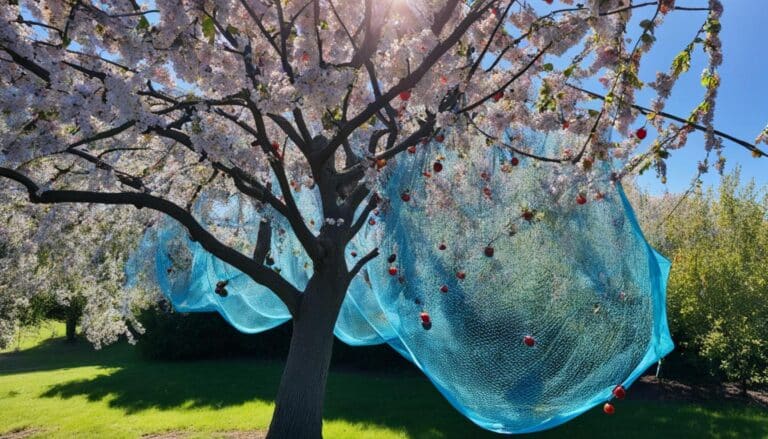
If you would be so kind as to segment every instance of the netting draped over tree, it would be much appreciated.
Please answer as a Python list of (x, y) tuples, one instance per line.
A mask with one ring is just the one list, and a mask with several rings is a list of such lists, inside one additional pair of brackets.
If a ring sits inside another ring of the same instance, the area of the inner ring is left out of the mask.
[[(382, 201), (347, 248), (347, 263), (351, 266), (373, 247), (380, 247), (382, 255), (367, 264), (351, 284), (336, 323), (335, 335), (350, 345), (388, 344), (419, 367), (457, 409), (483, 428), (499, 432), (522, 433), (553, 427), (608, 399), (617, 385), (629, 386), (640, 374), (672, 349), (665, 313), (665, 288), (670, 263), (651, 248), (645, 240), (619, 184), (612, 184), (607, 169), (592, 180), (559, 174), (563, 167), (520, 157), (497, 145), (465, 149), (432, 141), (382, 166), (379, 193)], [(254, 333), (269, 329), (291, 319), (285, 305), (267, 289), (205, 251), (177, 224), (168, 220), (150, 228), (128, 267), (131, 283), (149, 275), (180, 312), (216, 311), (241, 331)], [(197, 202), (196, 213), (207, 227), (252, 250), (261, 221), (269, 221), (274, 232), (266, 262), (302, 290), (312, 274), (312, 264), (284, 219), (245, 198), (210, 191)], [(293, 193), (308, 223), (316, 231), (324, 221), (316, 189), (296, 184)], [(512, 138), (543, 154), (562, 150), (563, 143), (574, 139), (518, 133)]]

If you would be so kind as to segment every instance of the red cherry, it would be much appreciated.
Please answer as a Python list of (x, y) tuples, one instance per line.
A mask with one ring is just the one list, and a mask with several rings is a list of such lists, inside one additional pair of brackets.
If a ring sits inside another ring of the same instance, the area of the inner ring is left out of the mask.
[(535, 339), (531, 336), (527, 335), (523, 337), (523, 341), (525, 345), (529, 347), (533, 347), (535, 344)]
[(443, 166), (441, 162), (437, 161), (433, 163), (433, 171), (436, 173), (438, 173), (442, 171), (443, 170)]
[(407, 192), (405, 192), (401, 194), (401, 199), (405, 202), (409, 202), (411, 199), (411, 197), (409, 193)]
[(584, 205), (587, 201), (587, 199), (585, 195), (580, 193), (576, 198), (576, 202), (580, 205)]
[(511, 161), (512, 166), (517, 166), (519, 163), (519, 159), (517, 157), (513, 157), (512, 156)]
[(568, 122), (567, 120), (562, 123), (562, 129), (566, 130), (567, 129), (568, 129), (570, 125), (569, 120)]
[(271, 144), (273, 150), (278, 151), (279, 149), (279, 143), (277, 141), (273, 141)]
[(553, 3), (553, 0), (544, 0), (545, 2), (546, 3), (550, 5)]
[(356, 251), (352, 251), (351, 254), (352, 257), (357, 257), (357, 253)]
[(414, 146), (409, 146), (407, 149), (408, 153), (413, 154), (417, 153), (416, 152), (416, 147)]
[(615, 412), (615, 408), (613, 404), (609, 403), (605, 403), (603, 407), (603, 410), (605, 414), (609, 415), (613, 415)]
[(646, 129), (641, 127), (635, 133), (638, 139), (642, 140), (642, 139), (646, 138), (647, 134), (647, 133)]
[(388, 270), (389, 274), (392, 276), (393, 276), (397, 275), (398, 271), (399, 270), (395, 267), (390, 267)]
[(382, 169), (387, 164), (387, 160), (383, 158), (376, 160), (376, 165), (377, 169)]
[(522, 216), (523, 219), (530, 222), (534, 217), (534, 213), (531, 211), (526, 209), (526, 210), (523, 211)]
[(626, 391), (624, 387), (620, 385), (618, 385), (613, 389), (612, 393), (614, 397), (620, 400), (625, 398), (624, 397), (626, 396)]
[(442, 251), (442, 250), (446, 250), (447, 247), (446, 244), (442, 243), (440, 245), (439, 243), (438, 249)]
[(461, 280), (465, 279), (466, 275), (466, 273), (462, 271), (458, 271), (456, 274), (457, 278)]
[(376, 223), (375, 219), (371, 218), (370, 220), (369, 218), (368, 224), (372, 226), (376, 224)]
[(446, 286), (445, 284), (440, 287), (440, 291), (443, 293), (447, 293), (449, 289), (447, 285)]
[(442, 134), (437, 134), (439, 135), (435, 136), (435, 140), (439, 143), (440, 143), (444, 142), (445, 138), (446, 137)]
[(431, 321), (429, 314), (426, 312), (421, 312), (420, 314), (420, 318), (423, 324), (429, 324)]
[(429, 178), (431, 177), (431, 173), (430, 173), (426, 171), (422, 173), (425, 178)]
[(493, 257), (494, 255), (494, 248), (491, 246), (487, 246), (486, 248), (485, 246), (484, 252), (485, 256), (489, 257)]
[(409, 100), (411, 96), (411, 92), (410, 90), (406, 90), (399, 93), (399, 98), (404, 101), (405, 101)]
[(499, 9), (495, 7), (494, 6), (491, 10), (491, 11), (494, 16), (498, 16), (499, 12)]
[(504, 94), (504, 92), (502, 91), (500, 91), (496, 93), (492, 97), (494, 101), (497, 102), (503, 98)]

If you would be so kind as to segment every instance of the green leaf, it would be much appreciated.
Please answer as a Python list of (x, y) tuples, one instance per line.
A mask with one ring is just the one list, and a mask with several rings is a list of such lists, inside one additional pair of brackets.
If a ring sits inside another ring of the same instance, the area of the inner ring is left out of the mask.
[(718, 87), (720, 82), (719, 76), (716, 72), (711, 74), (708, 70), (704, 70), (702, 74), (701, 81), (702, 86), (708, 89), (713, 89)]
[(656, 39), (654, 36), (649, 33), (645, 33), (641, 35), (641, 41), (648, 44), (653, 43)]
[(651, 20), (645, 19), (641, 21), (639, 25), (643, 28), (646, 29), (651, 29), (654, 27), (654, 23)]
[(575, 68), (575, 66), (573, 65), (571, 65), (563, 71), (563, 74), (566, 78), (571, 76), (572, 75)]
[(690, 67), (692, 45), (688, 45), (685, 49), (676, 55), (672, 63), (673, 76), (677, 77), (681, 74), (688, 71)]
[(216, 30), (215, 29), (215, 25), (213, 19), (209, 16), (206, 15), (202, 21), (202, 28), (203, 36), (208, 39), (208, 41), (212, 46), (214, 43)]
[(240, 33), (239, 29), (234, 26), (230, 25), (228, 25), (226, 29), (228, 33), (232, 34), (233, 35), (239, 35)]
[(706, 32), (715, 34), (719, 33), (721, 29), (721, 25), (719, 21), (719, 20), (714, 19), (710, 19), (707, 23), (704, 28)]
[(150, 24), (146, 17), (145, 16), (141, 16), (141, 17), (138, 24), (136, 28), (137, 31), (143, 31), (149, 29), (150, 25)]
[(547, 63), (543, 65), (542, 65), (541, 69), (544, 71), (553, 71), (554, 69), (554, 67), (552, 63)]

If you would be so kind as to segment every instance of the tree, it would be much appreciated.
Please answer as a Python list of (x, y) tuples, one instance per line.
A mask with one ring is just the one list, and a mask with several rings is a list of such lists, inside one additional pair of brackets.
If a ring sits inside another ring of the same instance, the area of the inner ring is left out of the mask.
[[(151, 303), (152, 297), (138, 290), (126, 291), (123, 267), (142, 230), (142, 216), (128, 208), (108, 209), (101, 207), (38, 206), (20, 203), (7, 195), (15, 193), (12, 189), (1, 193), (0, 218), (5, 226), (0, 237), (0, 283), (0, 298), (6, 306), (0, 306), (0, 325), (4, 328), (2, 341), (8, 343), (16, 325), (32, 326), (46, 318), (62, 319), (65, 323), (67, 341), (74, 341), (76, 328), (79, 323), (88, 340), (98, 347), (125, 335), (132, 342), (135, 333), (143, 330), (133, 313)], [(116, 221), (115, 213), (123, 213), (122, 221)]]
[[(488, 0), (426, 0), (358, 1), (157, 0), (151, 6), (134, 0), (101, 2), (13, 1), (0, 14), (0, 67), (3, 119), (1, 176), (20, 184), (33, 204), (82, 203), (132, 206), (158, 211), (178, 221), (203, 248), (271, 290), (285, 303), (293, 318), (293, 335), (270, 429), (270, 437), (320, 437), (323, 399), (331, 351), (333, 326), (350, 282), (379, 251), (375, 248), (348, 268), (343, 251), (381, 201), (375, 190), (390, 161), (424, 141), (461, 145), (471, 161), (486, 142), (504, 147), (517, 157), (562, 164), (561, 185), (576, 177), (587, 180), (597, 167), (595, 161), (625, 160), (626, 167), (614, 177), (653, 167), (663, 175), (669, 152), (684, 145), (691, 129), (706, 131), (708, 151), (721, 152), (723, 134), (712, 127), (720, 61), (719, 20), (723, 5), (717, 0), (702, 8), (676, 7), (671, 0), (627, 5), (620, 0), (596, 1), (540, 12), (527, 2)], [(288, 222), (314, 267), (312, 276), (302, 292), (264, 263), (272, 228), (266, 221), (254, 249), (243, 250), (202, 225), (191, 209), (200, 195), (213, 191), (238, 193)], [(637, 76), (641, 59), (655, 43), (654, 30), (673, 9), (706, 17), (698, 35), (651, 84), (658, 96), (649, 109), (634, 103), (635, 92), (644, 85)], [(703, 79), (705, 99), (686, 120), (662, 112), (673, 83), (688, 69), (692, 48), (701, 44), (711, 60)], [(512, 140), (523, 129), (541, 132), (568, 132), (582, 142), (544, 156)], [(316, 231), (300, 213), (291, 189), (303, 184), (318, 190), (325, 222)], [(637, 154), (647, 128), (630, 128), (639, 114), (645, 114), (659, 137), (650, 150)], [(640, 38), (629, 44), (626, 39), (629, 20), (637, 9), (650, 7), (653, 13), (640, 23)], [(587, 91), (579, 85), (599, 75), (606, 95)], [(626, 138), (612, 143), (604, 134), (614, 130)], [(766, 155), (752, 144), (734, 139), (758, 156)], [(559, 60), (570, 48), (579, 53), (571, 60)], [(596, 96), (603, 102), (596, 106), (587, 102)]]
[(749, 385), (765, 383), (768, 378), (768, 350), (765, 341), (768, 337), (768, 328), (764, 323), (768, 317), (766, 263), (765, 249), (768, 244), (768, 200), (750, 183), (741, 187), (738, 171), (724, 177), (717, 194), (699, 189), (694, 190), (689, 197), (673, 199), (663, 204), (668, 217), (660, 226), (656, 234), (662, 248), (674, 260), (669, 286), (670, 323), (678, 344), (703, 360), (704, 368), (709, 374), (740, 382), (745, 393)]

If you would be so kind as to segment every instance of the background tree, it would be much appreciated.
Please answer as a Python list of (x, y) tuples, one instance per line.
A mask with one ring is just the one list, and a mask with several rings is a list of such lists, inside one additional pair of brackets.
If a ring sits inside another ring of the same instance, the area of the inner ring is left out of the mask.
[[(489, 142), (507, 148), (519, 157), (563, 164), (560, 176), (553, 184), (562, 186), (593, 177), (595, 161), (619, 160), (627, 164), (621, 174), (653, 167), (663, 176), (668, 152), (684, 145), (689, 130), (705, 130), (708, 152), (721, 153), (721, 134), (712, 125), (721, 56), (718, 35), (722, 4), (715, 0), (702, 7), (676, 7), (672, 0), (628, 4), (621, 0), (595, 1), (539, 12), (528, 2), (491, 0), (293, 1), (229, 0), (157, 0), (151, 5), (133, 0), (40, 2), (13, 0), (0, 10), (1, 176), (22, 186), (32, 204), (92, 203), (150, 208), (177, 220), (204, 249), (276, 293), (293, 316), (293, 336), (270, 431), (273, 437), (319, 437), (323, 398), (336, 318), (350, 280), (379, 252), (375, 248), (349, 268), (343, 250), (381, 201), (374, 191), (387, 163), (424, 140), (475, 149)], [(203, 227), (191, 208), (201, 193), (240, 193), (269, 214), (286, 219), (312, 264), (313, 274), (303, 292), (263, 263), (272, 225), (266, 221), (255, 248), (242, 249), (231, 236), (222, 237)], [(703, 24), (695, 38), (650, 85), (658, 95), (649, 108), (634, 104), (635, 91), (645, 85), (636, 77), (642, 57), (655, 43), (654, 31), (671, 12), (702, 14)], [(673, 84), (688, 67), (692, 47), (702, 44), (710, 61), (704, 76), (705, 98), (686, 120), (662, 112)], [(567, 132), (584, 140), (545, 157), (510, 140), (517, 131)], [(314, 228), (303, 218), (291, 191), (299, 184), (317, 189), (326, 221)], [(641, 113), (660, 135), (649, 151), (637, 152), (647, 128), (630, 128)], [(627, 41), (627, 26), (633, 12), (649, 9), (638, 39)], [(591, 78), (598, 78), (605, 88), (604, 96), (581, 88)], [(615, 130), (624, 140), (611, 143), (603, 134)], [(751, 144), (735, 140), (758, 156), (765, 154)], [(596, 196), (600, 189), (593, 184), (585, 188)], [(558, 59), (572, 49), (574, 58)]]
[[(768, 338), (768, 278), (764, 268), (768, 262), (765, 250), (768, 246), (768, 200), (764, 191), (758, 191), (752, 182), (741, 186), (738, 171), (724, 177), (717, 192), (695, 188), (685, 197), (679, 196), (639, 203), (640, 209), (655, 212), (647, 223), (656, 246), (673, 260), (668, 293), (670, 325), (677, 343), (683, 350), (699, 359), (696, 365), (709, 375), (739, 382), (745, 392), (750, 384), (764, 384), (768, 378), (768, 347), (765, 342)], [(647, 209), (648, 202), (656, 204), (655, 208)]]
[[(48, 317), (65, 321), (67, 341), (74, 341), (76, 328), (79, 323), (87, 339), (98, 347), (125, 336), (132, 341), (135, 333), (143, 330), (133, 314), (153, 301), (152, 294), (137, 290), (126, 290), (123, 266), (143, 229), (140, 215), (130, 208), (110, 209), (99, 207), (37, 206), (18, 202), (8, 195), (18, 195), (14, 189), (5, 187), (6, 191), (1, 193), (0, 216), (3, 226), (0, 242), (0, 302), (0, 324), (3, 328), (3, 342), (8, 343), (17, 330), (17, 325), (30, 328)], [(122, 221), (115, 221), (115, 213), (123, 213)]]

